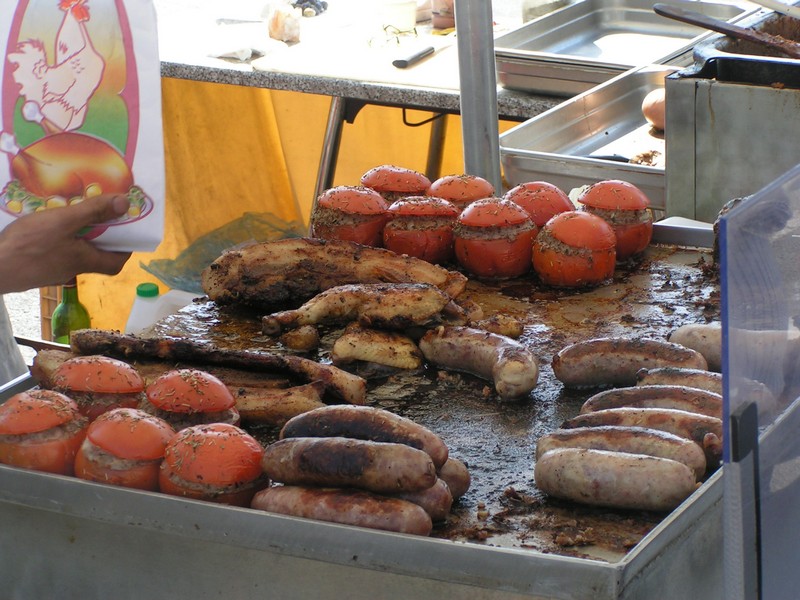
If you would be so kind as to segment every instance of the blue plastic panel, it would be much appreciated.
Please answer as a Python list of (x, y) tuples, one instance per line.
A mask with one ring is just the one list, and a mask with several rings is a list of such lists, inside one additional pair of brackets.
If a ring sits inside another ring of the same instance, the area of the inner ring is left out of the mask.
[[(800, 393), (800, 187), (800, 165), (751, 196), (741, 200), (720, 220), (721, 295), (722, 301), (725, 444), (725, 540), (726, 598), (760, 598), (772, 600), (800, 597), (800, 571), (795, 564), (800, 542), (800, 411), (796, 410)], [(757, 422), (752, 431), (754, 443), (747, 444), (747, 424)], [(734, 421), (740, 429), (733, 431), (730, 416), (744, 417)]]

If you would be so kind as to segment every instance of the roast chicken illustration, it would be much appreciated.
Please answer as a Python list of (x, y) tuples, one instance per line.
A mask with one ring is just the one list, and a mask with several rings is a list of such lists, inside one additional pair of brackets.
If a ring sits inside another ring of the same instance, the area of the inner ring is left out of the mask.
[(89, 16), (87, 0), (59, 0), (58, 7), (65, 13), (55, 39), (54, 64), (48, 64), (45, 45), (41, 40), (32, 39), (19, 43), (13, 52), (9, 53), (8, 60), (14, 67), (13, 78), (21, 88), (21, 94), (25, 99), (23, 114), (26, 119), (39, 122), (47, 133), (73, 131), (83, 126), (89, 101), (101, 81), (105, 67), (105, 61), (93, 45), (86, 27)]

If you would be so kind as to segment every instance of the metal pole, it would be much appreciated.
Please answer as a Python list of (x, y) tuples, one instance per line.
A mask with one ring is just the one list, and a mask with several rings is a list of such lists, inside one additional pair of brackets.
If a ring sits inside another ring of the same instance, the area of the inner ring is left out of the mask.
[(459, 59), (460, 101), (465, 172), (483, 177), (493, 184), (499, 194), (502, 187), (500, 164), (496, 71), (494, 52), (492, 6), (490, 0), (455, 0), (455, 15), (457, 43)]

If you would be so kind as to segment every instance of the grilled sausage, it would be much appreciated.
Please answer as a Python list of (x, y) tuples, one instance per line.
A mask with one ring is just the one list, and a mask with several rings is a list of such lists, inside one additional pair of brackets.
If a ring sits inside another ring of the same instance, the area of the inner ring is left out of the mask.
[(297, 486), (276, 486), (262, 490), (256, 494), (251, 503), (252, 508), (280, 514), (369, 528), (427, 536), (432, 530), (431, 518), (423, 508), (409, 501), (377, 495), (365, 491), (328, 488), (309, 488)]
[(461, 498), (468, 490), (471, 484), (471, 477), (467, 466), (461, 461), (450, 456), (438, 472), (439, 477), (447, 483), (454, 500)]
[(445, 481), (441, 479), (437, 479), (436, 483), (429, 488), (416, 492), (411, 492), (393, 496), (411, 502), (423, 508), (429, 515), (433, 522), (440, 522), (445, 521), (451, 509), (453, 501), (453, 497), (448, 486)]
[(538, 363), (536, 357), (522, 344), (510, 338), (473, 328), (458, 326), (441, 326), (427, 332), (419, 341), (419, 346), (428, 361), (439, 367), (466, 372), (487, 380), (493, 381), (497, 394), (504, 399), (511, 399), (526, 396), (535, 388), (538, 380)]
[(578, 415), (562, 423), (562, 428), (568, 429), (580, 427), (591, 427), (605, 425), (634, 426), (662, 430), (692, 440), (703, 448), (709, 468), (718, 466), (722, 452), (722, 419), (680, 410), (660, 408), (632, 408), (624, 407), (603, 410)]
[(539, 489), (552, 496), (585, 504), (618, 508), (657, 511), (667, 511), (675, 508), (695, 490), (696, 482), (691, 469), (682, 463), (673, 460), (643, 455), (589, 449), (561, 448), (548, 451), (536, 462), (534, 474), (536, 484)]
[(640, 369), (664, 366), (677, 366), (702, 369), (707, 369), (706, 359), (699, 352), (668, 341), (647, 338), (635, 339), (611, 337), (592, 339), (572, 344), (564, 348), (553, 357), (552, 367), (556, 377), (567, 387), (589, 387), (609, 385), (634, 385), (636, 381), (636, 374)]
[(675, 367), (659, 367), (651, 369), (640, 369), (636, 375), (636, 385), (680, 385), (707, 390), (722, 395), (722, 377), (720, 373), (705, 370)]
[(340, 405), (331, 405), (312, 410), (289, 420), (280, 432), (280, 438), (309, 437), (343, 437), (382, 442), (401, 443), (425, 451), (431, 458), (437, 470), (448, 460), (448, 448), (441, 438), (433, 432), (412, 420), (382, 409), (364, 406)]
[(705, 324), (688, 324), (679, 327), (669, 335), (669, 341), (694, 350), (703, 355), (707, 362), (708, 369), (715, 372), (721, 372), (721, 322)]
[(312, 485), (332, 487), (354, 487), (378, 493), (394, 494), (419, 491), (434, 485), (437, 479), (435, 467), (431, 459), (425, 452), (403, 444), (376, 442), (339, 437), (317, 438), (304, 437), (279, 440), (266, 448), (262, 461), (262, 468), (271, 480), (290, 485)]
[(593, 412), (599, 410), (622, 407), (657, 408), (669, 408), (694, 412), (722, 419), (722, 396), (718, 394), (697, 388), (673, 385), (651, 385), (609, 389), (595, 394), (585, 401), (581, 409), (581, 413)]
[(695, 442), (665, 431), (639, 427), (609, 426), (597, 426), (572, 429), (560, 429), (540, 437), (536, 446), (536, 457), (537, 461), (544, 453), (556, 448), (583, 448), (645, 455), (675, 460), (688, 466), (699, 480), (705, 473), (707, 466), (704, 452)]

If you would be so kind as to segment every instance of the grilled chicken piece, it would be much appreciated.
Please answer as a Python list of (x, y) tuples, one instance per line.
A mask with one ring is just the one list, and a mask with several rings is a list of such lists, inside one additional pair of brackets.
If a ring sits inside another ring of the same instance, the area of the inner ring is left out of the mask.
[(340, 285), (358, 283), (427, 283), (438, 287), (455, 299), (464, 289), (468, 279), (463, 275), (412, 257), (397, 254), (385, 249), (373, 248), (350, 242), (307, 238), (293, 238), (255, 244), (226, 252), (205, 269), (202, 275), (202, 286), (208, 297), (220, 304), (241, 304), (264, 310), (295, 307), (324, 290)]
[(408, 337), (397, 332), (381, 331), (373, 329), (365, 329), (357, 326), (347, 328), (344, 334), (336, 340), (332, 348), (331, 355), (332, 360), (335, 365), (343, 365), (355, 362), (366, 362), (399, 369), (418, 369), (422, 364), (422, 353), (416, 344)]
[(363, 326), (395, 330), (441, 322), (446, 314), (457, 318), (463, 318), (463, 309), (453, 302), (450, 296), (435, 286), (428, 284), (403, 283), (399, 284), (356, 284), (333, 287), (317, 295), (297, 309), (278, 312), (262, 317), (262, 332), (268, 335), (275, 335), (284, 330), (306, 325), (336, 323), (356, 321)]

